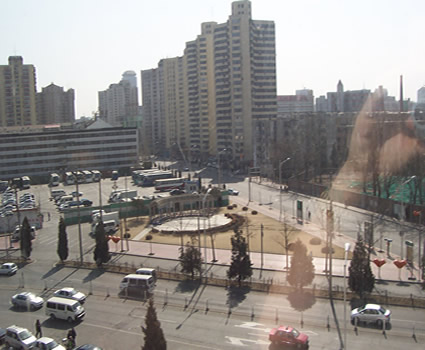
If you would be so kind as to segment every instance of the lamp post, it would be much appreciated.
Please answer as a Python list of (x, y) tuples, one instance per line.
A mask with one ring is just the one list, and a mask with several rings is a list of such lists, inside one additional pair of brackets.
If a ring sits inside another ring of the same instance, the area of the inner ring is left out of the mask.
[(221, 188), (221, 174), (220, 159), (220, 155), (228, 150), (226, 149), (221, 150), (223, 151), (218, 152), (217, 159), (218, 157), (217, 161), (218, 171), (218, 186), (220, 190)]
[(279, 183), (280, 189), (279, 193), (280, 209), (279, 221), (281, 220), (282, 214), (282, 204), (281, 181), (281, 168), (284, 163), (290, 160), (290, 157), (289, 157), (279, 162)]
[(350, 249), (350, 243), (345, 243), (344, 265), (344, 350), (348, 349), (347, 348), (347, 329), (346, 322), (347, 324), (346, 315), (346, 267), (347, 263), (348, 253)]
[(205, 279), (207, 275), (207, 248), (206, 244), (207, 240), (206, 235), (206, 228), (205, 209), (205, 203), (206, 199), (210, 192), (211, 192), (212, 188), (209, 188), (202, 198), (202, 208), (204, 212), (204, 267)]

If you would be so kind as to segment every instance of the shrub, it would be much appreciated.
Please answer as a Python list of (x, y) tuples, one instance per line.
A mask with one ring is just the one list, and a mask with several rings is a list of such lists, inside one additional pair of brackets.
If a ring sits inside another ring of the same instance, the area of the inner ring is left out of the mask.
[(294, 247), (294, 243), (289, 243), (288, 245), (288, 249), (289, 251), (293, 251)]
[(146, 235), (145, 240), (152, 240), (152, 238), (153, 238), (151, 234), (147, 234), (149, 235)]
[(233, 205), (228, 205), (227, 208), (228, 209), (230, 210), (233, 209)]
[[(321, 251), (323, 254), (324, 254), (328, 253), (329, 255), (330, 249), (326, 246), (322, 248)], [(335, 252), (335, 251), (332, 247), (332, 254), (336, 253)]]
[(253, 210), (252, 213), (252, 215), (256, 215), (259, 213), (255, 210)]
[(312, 245), (320, 245), (321, 243), (321, 239), (318, 237), (313, 237), (310, 241), (309, 243)]
[(124, 238), (129, 238), (132, 236), (128, 233), (126, 233), (122, 236), (124, 236)]
[(237, 204), (233, 204), (233, 208), (237, 208)]
[(241, 209), (244, 211), (247, 211), (248, 209), (249, 208), (245, 206)]

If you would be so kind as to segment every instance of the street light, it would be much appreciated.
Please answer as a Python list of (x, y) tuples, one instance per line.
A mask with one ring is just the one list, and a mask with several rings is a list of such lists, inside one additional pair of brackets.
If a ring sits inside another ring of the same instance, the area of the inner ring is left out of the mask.
[(347, 329), (346, 322), (347, 324), (346, 317), (346, 267), (347, 263), (348, 253), (350, 249), (350, 243), (345, 243), (344, 265), (344, 350), (348, 349), (347, 348)]
[(223, 151), (218, 152), (218, 156), (217, 154), (218, 160), (217, 159), (218, 169), (218, 186), (220, 190), (221, 188), (221, 176), (220, 159), (220, 155), (228, 150), (226, 149), (221, 150)]
[(281, 185), (281, 166), (292, 158), (289, 157), (284, 160), (282, 160), (279, 164), (279, 182), (280, 190), (279, 194), (280, 200), (280, 213), (279, 220), (281, 220), (282, 214), (282, 204)]
[(202, 208), (204, 212), (204, 266), (205, 278), (207, 275), (207, 248), (206, 244), (207, 240), (206, 235), (206, 228), (205, 209), (205, 204), (206, 198), (210, 193), (212, 189), (213, 188), (209, 188), (205, 194), (202, 199)]

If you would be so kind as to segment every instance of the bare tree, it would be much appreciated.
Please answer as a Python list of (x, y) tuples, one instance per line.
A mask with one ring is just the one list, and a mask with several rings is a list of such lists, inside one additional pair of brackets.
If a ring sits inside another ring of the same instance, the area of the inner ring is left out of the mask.
[(285, 250), (286, 258), (286, 263), (284, 268), (286, 271), (289, 267), (289, 250), (291, 242), (291, 239), (298, 230), (289, 224), (289, 223), (284, 211), (282, 226), (281, 230), (278, 231), (280, 235), (278, 238), (274, 239), (275, 242), (279, 245)]

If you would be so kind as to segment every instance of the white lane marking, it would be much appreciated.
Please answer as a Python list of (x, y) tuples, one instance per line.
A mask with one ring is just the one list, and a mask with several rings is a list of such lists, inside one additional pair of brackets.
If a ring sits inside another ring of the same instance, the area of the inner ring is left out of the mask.
[(253, 340), (249, 339), (226, 336), (225, 337), (228, 341), (226, 342), (232, 345), (234, 345), (246, 347), (251, 345), (246, 344), (244, 343), (249, 343), (257, 345), (267, 345), (270, 343), (265, 341), (259, 340)]

